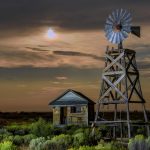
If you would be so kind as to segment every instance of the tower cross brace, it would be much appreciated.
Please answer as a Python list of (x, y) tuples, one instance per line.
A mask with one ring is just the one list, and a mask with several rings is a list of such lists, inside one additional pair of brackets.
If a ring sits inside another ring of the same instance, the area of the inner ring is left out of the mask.
[[(117, 106), (121, 104), (127, 105), (126, 106), (126, 111), (127, 119), (123, 122), (127, 124), (128, 132), (128, 136), (130, 139), (131, 135), (131, 123), (132, 123), (130, 119), (129, 107), (130, 103), (138, 103), (142, 105), (144, 116), (145, 123), (149, 122), (148, 121), (146, 112), (144, 104), (145, 104), (145, 100), (144, 100), (141, 88), (139, 76), (139, 72), (137, 67), (135, 55), (137, 53), (133, 50), (120, 48), (116, 49), (112, 48), (110, 51), (108, 47), (107, 48), (105, 56), (105, 68), (103, 69), (102, 78), (102, 82), (101, 87), (100, 96), (97, 102), (97, 107), (94, 124), (98, 123), (98, 121), (100, 125), (103, 122), (98, 120), (101, 105), (106, 105), (113, 104), (115, 105), (114, 116), (114, 121), (111, 121), (111, 123), (115, 123), (118, 122), (117, 119)], [(147, 132), (149, 136), (149, 128), (147, 124)], [(115, 135), (115, 127), (114, 129), (114, 137)]]

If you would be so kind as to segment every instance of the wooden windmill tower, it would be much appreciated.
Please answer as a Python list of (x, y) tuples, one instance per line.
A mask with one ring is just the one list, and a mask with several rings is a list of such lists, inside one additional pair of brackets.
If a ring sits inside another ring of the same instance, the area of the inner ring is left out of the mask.
[[(118, 48), (116, 49), (112, 48), (112, 49), (107, 48), (105, 55), (105, 68), (103, 69), (102, 78), (102, 82), (101, 86), (100, 97), (97, 102), (97, 107), (96, 111), (95, 120), (93, 124), (93, 126), (103, 124), (117, 124), (121, 123), (126, 124), (128, 131), (128, 136), (130, 139), (131, 135), (131, 128), (132, 122), (130, 118), (130, 113), (129, 106), (132, 102), (133, 103), (141, 104), (143, 109), (144, 115), (144, 121), (145, 119), (144, 126), (147, 122), (147, 116), (144, 105), (145, 101), (143, 97), (139, 78), (139, 73), (136, 62), (136, 57), (135, 59), (136, 52), (133, 50), (123, 48), (123, 44), (122, 43), (125, 38), (127, 38), (129, 33), (131, 33), (138, 37), (140, 37), (140, 27), (138, 26), (131, 26), (131, 14), (125, 10), (121, 9), (118, 9), (114, 11), (108, 17), (106, 21), (105, 30), (107, 39), (112, 43), (114, 44), (118, 44)], [(110, 104), (114, 105), (114, 117), (113, 121), (99, 120), (99, 113), (101, 110), (101, 106), (104, 105), (110, 105)], [(126, 107), (126, 119), (124, 120), (118, 120), (117, 117), (117, 108), (123, 103)], [(147, 125), (147, 132), (149, 135), (149, 128)], [(114, 127), (114, 137), (116, 132)]]

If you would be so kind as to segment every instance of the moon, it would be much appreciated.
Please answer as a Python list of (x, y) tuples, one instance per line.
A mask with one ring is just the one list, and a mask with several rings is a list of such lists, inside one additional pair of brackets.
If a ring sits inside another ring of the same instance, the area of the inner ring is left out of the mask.
[(57, 36), (54, 30), (50, 28), (49, 28), (47, 32), (47, 35), (49, 39), (55, 39)]

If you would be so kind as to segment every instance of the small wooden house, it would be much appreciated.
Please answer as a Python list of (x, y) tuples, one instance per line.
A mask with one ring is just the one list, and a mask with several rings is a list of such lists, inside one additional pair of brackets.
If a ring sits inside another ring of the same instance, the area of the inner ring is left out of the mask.
[(90, 99), (81, 93), (70, 89), (66, 91), (61, 95), (57, 98), (48, 104), (53, 107), (53, 124), (56, 125), (68, 125), (72, 124), (87, 125), (89, 124), (89, 121), (93, 121), (94, 119), (94, 105), (95, 103)]

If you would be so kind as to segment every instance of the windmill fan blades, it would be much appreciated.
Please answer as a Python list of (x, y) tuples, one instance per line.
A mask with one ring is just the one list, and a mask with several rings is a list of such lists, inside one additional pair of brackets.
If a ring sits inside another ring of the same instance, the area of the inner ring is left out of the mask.
[(140, 33), (140, 26), (131, 26), (131, 33), (140, 38), (141, 34)]
[(131, 15), (130, 13), (123, 9), (118, 9), (114, 11), (108, 16), (108, 18), (106, 20), (105, 30), (106, 34), (106, 38), (109, 39), (107, 40), (115, 44), (117, 44), (121, 43), (124, 39), (128, 37), (128, 33), (132, 32), (131, 31), (131, 19), (132, 21)]

